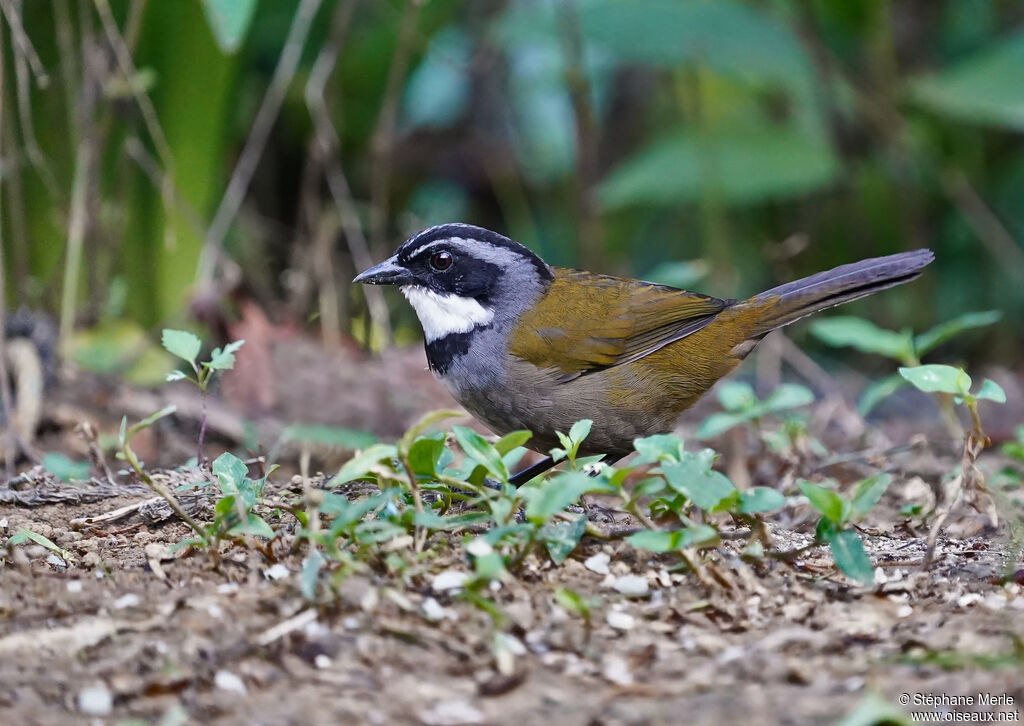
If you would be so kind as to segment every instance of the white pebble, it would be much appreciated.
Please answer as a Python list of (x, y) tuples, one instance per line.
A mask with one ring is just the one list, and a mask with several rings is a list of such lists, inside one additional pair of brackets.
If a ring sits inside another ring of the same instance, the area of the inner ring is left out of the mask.
[(601, 575), (609, 575), (609, 569), (610, 556), (607, 553), (601, 552), (587, 558), (584, 562), (584, 566), (591, 571)]
[(622, 575), (615, 580), (613, 587), (616, 591), (628, 597), (642, 597), (647, 595), (649, 591), (649, 584), (646, 578), (638, 575)]
[(466, 546), (466, 552), (475, 557), (481, 557), (489, 555), (494, 552), (493, 547), (482, 537), (477, 537), (469, 542)]
[(605, 656), (602, 663), (602, 675), (609, 681), (618, 685), (630, 685), (634, 682), (634, 678), (625, 660), (621, 656), (609, 654)]
[(133, 593), (127, 593), (113, 602), (113, 607), (118, 610), (138, 606), (140, 602), (139, 596)]
[(82, 592), (83, 586), (82, 582), (79, 580), (69, 580), (66, 584), (67, 590), (69, 593), (76, 594)]
[(457, 700), (439, 701), (429, 709), (420, 713), (419, 717), (422, 722), (428, 726), (458, 726), (482, 723), (485, 717), (481, 711), (467, 701)]
[(263, 572), (265, 579), (277, 581), (287, 579), (291, 574), (290, 569), (285, 565), (281, 563), (276, 563)]
[(464, 587), (469, 578), (468, 572), (453, 570), (448, 570), (440, 573), (433, 578), (431, 586), (435, 592), (441, 592), (451, 590), (460, 589)]
[(423, 601), (422, 608), (425, 616), (428, 620), (435, 621), (439, 621), (449, 616), (448, 610), (441, 605), (434, 597), (428, 597)]
[(635, 625), (635, 618), (628, 613), (617, 610), (610, 610), (606, 616), (606, 621), (608, 625), (615, 629), (625, 631), (631, 630)]
[(242, 695), (246, 695), (246, 688), (243, 682), (238, 676), (231, 672), (226, 670), (218, 670), (214, 677), (214, 683), (217, 688)]
[(964, 608), (971, 606), (983, 600), (982, 594), (976, 593), (967, 593), (958, 598), (958, 606)]
[(109, 689), (103, 684), (96, 684), (85, 688), (80, 691), (77, 698), (77, 706), (81, 713), (92, 716), (106, 716), (112, 712), (113, 704), (113, 696)]
[(913, 608), (908, 604), (903, 604), (898, 608), (896, 613), (897, 617), (902, 618), (908, 617), (913, 614)]

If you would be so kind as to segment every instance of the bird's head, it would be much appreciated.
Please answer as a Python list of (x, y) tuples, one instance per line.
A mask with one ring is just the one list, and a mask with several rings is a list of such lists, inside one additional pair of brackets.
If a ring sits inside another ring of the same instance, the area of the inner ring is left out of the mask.
[(428, 228), (410, 237), (392, 257), (358, 275), (353, 282), (368, 284), (398, 286), (415, 310), (422, 326), (428, 343), (456, 334), (470, 333), (478, 328), (485, 328), (500, 320), (515, 318), (532, 304), (553, 280), (553, 270), (528, 248), (487, 229), (465, 224), (445, 224)]

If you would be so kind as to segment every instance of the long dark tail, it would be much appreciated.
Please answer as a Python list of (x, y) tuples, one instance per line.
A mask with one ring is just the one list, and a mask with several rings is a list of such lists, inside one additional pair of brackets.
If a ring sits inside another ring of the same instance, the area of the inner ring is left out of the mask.
[(813, 313), (866, 296), (878, 291), (904, 283), (916, 278), (924, 267), (934, 260), (931, 250), (921, 249), (913, 251), (868, 259), (845, 265), (770, 289), (739, 304), (762, 307), (764, 314), (751, 337), (755, 338), (777, 328), (785, 326)]

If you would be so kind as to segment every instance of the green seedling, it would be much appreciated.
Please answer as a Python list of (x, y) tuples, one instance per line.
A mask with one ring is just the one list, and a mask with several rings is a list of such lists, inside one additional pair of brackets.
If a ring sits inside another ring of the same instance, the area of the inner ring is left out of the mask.
[(7, 540), (7, 546), (14, 546), (26, 544), (30, 542), (40, 545), (54, 553), (67, 562), (72, 559), (71, 553), (60, 547), (43, 535), (28, 529), (21, 529)]
[(960, 466), (954, 477), (956, 496), (941, 506), (930, 531), (922, 569), (926, 569), (930, 564), (938, 536), (945, 521), (958, 504), (962, 501), (987, 514), (993, 527), (998, 523), (998, 510), (985, 484), (985, 476), (976, 465), (977, 457), (991, 442), (984, 432), (979, 411), (979, 403), (984, 400), (1005, 404), (1006, 396), (1002, 388), (992, 380), (986, 378), (976, 392), (971, 392), (972, 378), (962, 369), (946, 365), (933, 364), (914, 367), (900, 367), (899, 374), (921, 391), (946, 395), (953, 402), (966, 408), (971, 419), (971, 428), (964, 433)]
[(162, 344), (168, 352), (186, 361), (192, 369), (192, 374), (179, 370), (173, 371), (165, 377), (168, 382), (180, 380), (189, 380), (197, 387), (201, 394), (202, 410), (198, 443), (197, 465), (202, 467), (204, 462), (203, 449), (207, 420), (206, 399), (209, 385), (218, 373), (233, 369), (235, 362), (235, 353), (244, 344), (244, 340), (234, 341), (221, 348), (214, 348), (208, 361), (199, 362), (198, 357), (202, 348), (202, 342), (198, 337), (187, 331), (164, 329), (162, 333)]
[(821, 515), (816, 528), (816, 543), (828, 544), (836, 565), (845, 575), (868, 586), (873, 582), (874, 569), (866, 554), (858, 532), (850, 526), (865, 515), (877, 502), (891, 483), (890, 475), (882, 473), (865, 479), (856, 485), (850, 498), (843, 497), (831, 488), (804, 480), (798, 480), (798, 486), (813, 508)]
[[(998, 322), (1002, 315), (1000, 311), (969, 312), (935, 326), (924, 333), (914, 336), (910, 330), (896, 331), (882, 329), (865, 319), (853, 316), (835, 316), (814, 320), (810, 326), (811, 333), (827, 344), (836, 347), (851, 347), (862, 352), (881, 355), (891, 359), (906, 367), (920, 366), (923, 357), (938, 346), (963, 333)], [(866, 415), (885, 398), (906, 385), (906, 380), (896, 373), (868, 386), (858, 400), (858, 409), (861, 415)]]
[(811, 403), (815, 400), (812, 392), (805, 387), (795, 384), (782, 384), (777, 387), (763, 400), (758, 399), (752, 387), (744, 382), (727, 381), (718, 386), (718, 397), (724, 411), (710, 415), (701, 423), (696, 436), (701, 439), (713, 438), (735, 427), (748, 423), (758, 425), (765, 416), (791, 410)]
[(58, 452), (46, 452), (42, 458), (42, 465), (45, 470), (52, 474), (58, 479), (65, 482), (89, 479), (90, 466), (88, 462), (75, 461)]

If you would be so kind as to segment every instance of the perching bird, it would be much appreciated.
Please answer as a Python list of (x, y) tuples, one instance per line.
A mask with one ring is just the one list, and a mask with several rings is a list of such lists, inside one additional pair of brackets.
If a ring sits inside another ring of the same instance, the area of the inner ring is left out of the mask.
[[(391, 258), (359, 274), (353, 282), (397, 285), (415, 309), (423, 329), (429, 367), (460, 404), (498, 434), (525, 428), (534, 434), (527, 445), (543, 454), (559, 444), (555, 431), (567, 432), (576, 420), (591, 419), (594, 423), (580, 453), (603, 454), (610, 462), (629, 453), (636, 438), (670, 431), (680, 415), (718, 380), (733, 370), (767, 333), (813, 313), (913, 279), (934, 259), (931, 251), (924, 249), (864, 260), (779, 286), (743, 301), (720, 299), (663, 285), (550, 266), (524, 246), (490, 230), (462, 223), (430, 227), (409, 238)], [(519, 484), (552, 465), (548, 459), (512, 478)]]

